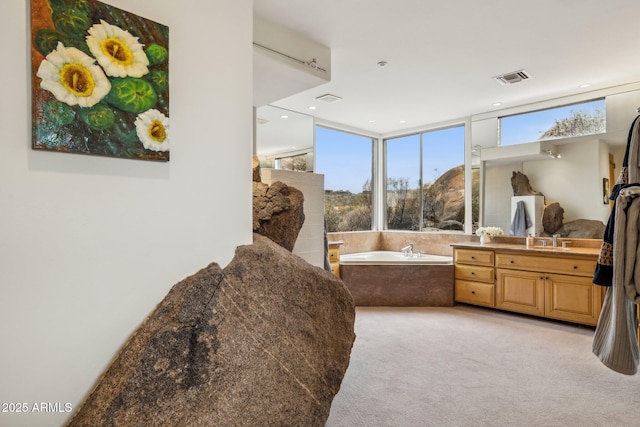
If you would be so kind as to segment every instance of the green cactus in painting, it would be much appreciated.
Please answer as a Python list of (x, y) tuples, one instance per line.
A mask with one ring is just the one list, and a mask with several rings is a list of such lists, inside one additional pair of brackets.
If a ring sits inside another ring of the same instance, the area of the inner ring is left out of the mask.
[(60, 33), (72, 38), (84, 39), (86, 31), (93, 24), (86, 12), (74, 9), (63, 9), (58, 11), (53, 11), (52, 20), (55, 27)]
[(49, 0), (49, 4), (51, 8), (54, 12), (67, 9), (74, 9), (78, 11), (82, 12), (86, 14), (90, 14), (92, 10), (92, 7), (89, 0)]
[(50, 124), (58, 127), (62, 126), (67, 125), (73, 122), (75, 118), (75, 113), (73, 109), (67, 104), (51, 100), (53, 101), (49, 101), (43, 105), (43, 114), (46, 122)]
[(144, 78), (149, 81), (158, 92), (161, 92), (167, 89), (169, 84), (168, 77), (167, 73), (161, 70), (153, 70)]
[(150, 65), (155, 65), (160, 64), (166, 61), (168, 57), (168, 51), (163, 47), (155, 43), (148, 46), (145, 50), (146, 55), (149, 60)]
[(157, 95), (151, 84), (140, 78), (124, 77), (126, 78), (116, 78), (111, 81), (112, 86), (111, 90), (105, 99), (111, 105), (121, 110), (137, 114), (152, 108), (157, 104)]
[(102, 104), (98, 104), (89, 108), (84, 108), (80, 110), (80, 116), (85, 123), (92, 129), (97, 130), (103, 130), (113, 126), (115, 117), (113, 111), (107, 106)]

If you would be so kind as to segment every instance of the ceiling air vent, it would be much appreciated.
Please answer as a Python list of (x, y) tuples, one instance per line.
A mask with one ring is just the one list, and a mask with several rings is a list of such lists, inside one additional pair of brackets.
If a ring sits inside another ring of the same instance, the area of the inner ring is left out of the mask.
[(530, 79), (532, 77), (524, 70), (508, 73), (494, 77), (497, 81), (503, 85), (512, 84), (520, 82), (524, 80)]
[(342, 98), (335, 95), (329, 94), (326, 94), (316, 97), (316, 99), (322, 101), (330, 103), (342, 100)]

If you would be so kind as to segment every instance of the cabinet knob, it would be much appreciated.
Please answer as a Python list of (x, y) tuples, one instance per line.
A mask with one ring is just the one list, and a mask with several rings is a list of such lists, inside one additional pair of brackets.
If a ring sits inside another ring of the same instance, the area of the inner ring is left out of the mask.
[(578, 266), (573, 266), (573, 269), (576, 270), (578, 269)]
[(514, 260), (510, 260), (510, 263), (513, 264), (514, 264)]
[(474, 273), (473, 271), (469, 274), (474, 275), (475, 275), (475, 271)]
[(541, 276), (540, 279), (540, 280), (544, 280), (546, 278)]
[(475, 294), (475, 291), (471, 291), (471, 294)]
[(475, 256), (472, 256), (469, 258), (474, 259), (475, 259)]

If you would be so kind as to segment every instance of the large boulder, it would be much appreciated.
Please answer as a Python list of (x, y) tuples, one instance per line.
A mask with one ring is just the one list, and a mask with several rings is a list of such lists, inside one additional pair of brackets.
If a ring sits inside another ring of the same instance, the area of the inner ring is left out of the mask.
[(554, 234), (563, 226), (564, 216), (564, 210), (559, 203), (555, 202), (548, 205), (544, 207), (542, 222), (544, 231), (550, 234)]
[(253, 231), (268, 237), (288, 250), (293, 251), (297, 237), (304, 223), (305, 217), (303, 208), (304, 196), (302, 192), (279, 181), (274, 182), (270, 185), (253, 181)]
[(448, 170), (437, 178), (432, 185), (427, 188), (425, 195), (427, 199), (425, 204), (430, 208), (426, 215), (427, 219), (439, 223), (435, 226), (445, 225), (447, 221), (461, 222), (464, 221), (464, 165), (459, 165)]
[(526, 175), (518, 171), (512, 171), (511, 183), (513, 191), (513, 196), (541, 195), (544, 196), (541, 192), (533, 190), (530, 184), (529, 179)]
[(575, 238), (598, 239), (602, 239), (604, 234), (605, 225), (602, 221), (583, 219), (579, 219), (565, 223), (557, 232), (562, 238)]
[(307, 263), (265, 237), (254, 234), (254, 244), (237, 248), (234, 260), (223, 270), (216, 264), (212, 264), (177, 284), (129, 340), (68, 424), (74, 426), (118, 425), (128, 426), (325, 426), (332, 400), (338, 391), (349, 362), (350, 352), (354, 339), (354, 303), (343, 282), (330, 273)]
[[(295, 245), (305, 220), (304, 211), (304, 196), (301, 191), (296, 188), (287, 185), (280, 181), (276, 181), (267, 188), (264, 194), (264, 200), (259, 200), (254, 190), (254, 231), (269, 238), (287, 250), (292, 251)], [(257, 209), (256, 205), (265, 203), (261, 209)], [(254, 189), (258, 186), (254, 182)], [(257, 227), (256, 226), (256, 217), (258, 218)]]

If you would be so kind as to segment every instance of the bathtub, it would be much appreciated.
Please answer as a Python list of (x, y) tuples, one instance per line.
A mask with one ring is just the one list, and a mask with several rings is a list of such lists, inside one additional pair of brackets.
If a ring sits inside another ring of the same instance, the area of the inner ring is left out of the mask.
[(406, 257), (402, 252), (384, 251), (373, 251), (340, 255), (340, 275), (353, 296), (356, 305), (361, 306), (454, 306), (454, 270), (452, 257), (446, 256), (424, 254), (420, 256)]
[(449, 256), (444, 256), (425, 254), (415, 254), (411, 257), (406, 257), (403, 252), (385, 251), (372, 251), (341, 255), (340, 260), (340, 265), (388, 265), (386, 264), (403, 265), (430, 264), (442, 264), (447, 265), (453, 263), (453, 258)]

